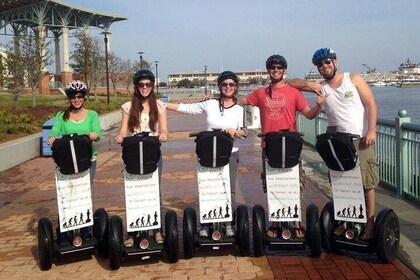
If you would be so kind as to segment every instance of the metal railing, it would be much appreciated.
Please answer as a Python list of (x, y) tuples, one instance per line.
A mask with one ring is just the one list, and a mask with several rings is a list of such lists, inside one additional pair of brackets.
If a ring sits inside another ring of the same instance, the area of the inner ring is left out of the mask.
[[(380, 167), (380, 177), (381, 183), (385, 184), (394, 189), (396, 197), (406, 197), (414, 200), (420, 203), (420, 125), (415, 125), (410, 123), (410, 119), (405, 110), (401, 110), (394, 121), (382, 119), (378, 119), (377, 126), (377, 138), (375, 146), (376, 157)], [(303, 115), (299, 114), (297, 120), (297, 125), (298, 131), (304, 133), (304, 139), (306, 143), (314, 146), (316, 143), (316, 136), (326, 131), (327, 121), (325, 112), (321, 112), (315, 119), (311, 120), (306, 119)]]

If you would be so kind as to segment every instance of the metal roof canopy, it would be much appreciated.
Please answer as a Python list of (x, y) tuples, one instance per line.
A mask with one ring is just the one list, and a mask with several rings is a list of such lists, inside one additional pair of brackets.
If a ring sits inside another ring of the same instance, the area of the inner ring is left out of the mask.
[(49, 30), (57, 32), (64, 27), (71, 29), (75, 29), (93, 27), (99, 28), (107, 31), (113, 22), (122, 21), (127, 19), (127, 17), (118, 15), (107, 14), (71, 5), (59, 0), (0, 0), (0, 30), (4, 29), (3, 35), (15, 35), (8, 33), (7, 26), (10, 24), (13, 30), (15, 25), (33, 28), (39, 26), (45, 26)]

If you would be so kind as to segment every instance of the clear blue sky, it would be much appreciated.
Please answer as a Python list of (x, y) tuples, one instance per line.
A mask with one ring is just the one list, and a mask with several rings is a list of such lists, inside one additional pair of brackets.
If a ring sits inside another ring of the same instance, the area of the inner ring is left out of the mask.
[[(64, 2), (106, 13), (126, 16), (128, 20), (115, 23), (111, 26), (111, 50), (124, 59), (139, 60), (138, 52), (143, 50), (145, 59), (149, 61), (159, 60), (159, 75), (161, 80), (165, 80), (168, 73), (204, 71), (204, 65), (208, 66), (208, 71), (234, 70), (232, 71), (264, 69), (266, 59), (270, 54), (283, 54), (289, 62), (289, 77), (302, 77), (312, 69), (311, 59), (313, 52), (320, 47), (329, 47), (335, 50), (338, 56), (338, 65), (341, 70), (359, 72), (365, 71), (363, 63), (382, 71), (396, 70), (400, 63), (408, 58), (420, 64), (420, 0), (342, 0), (338, 1), (324, 0), (234, 0), (227, 1), (215, 0), (87, 0), (64, 0)], [(99, 33), (93, 30), (92, 35)]]

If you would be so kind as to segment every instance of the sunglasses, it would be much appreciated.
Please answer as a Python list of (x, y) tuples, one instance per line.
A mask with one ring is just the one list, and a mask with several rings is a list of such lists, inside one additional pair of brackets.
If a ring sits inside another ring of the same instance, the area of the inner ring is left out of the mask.
[(154, 85), (153, 84), (149, 82), (147, 83), (138, 83), (138, 87), (142, 88), (147, 87), (145, 88), (150, 88)]
[(235, 83), (221, 83), (221, 86), (224, 87), (235, 87), (238, 85)]
[(74, 99), (83, 100), (85, 99), (85, 96), (81, 95), (77, 95), (69, 97), (70, 100), (76, 100)]
[(330, 58), (326, 58), (328, 59), (325, 59), (319, 62), (317, 65), (318, 68), (322, 67), (324, 63), (325, 64), (328, 65), (332, 63), (332, 60)]
[(267, 69), (272, 70), (277, 70), (275, 69), (279, 70), (283, 70), (285, 68), (281, 65), (277, 66), (273, 65), (271, 66)]

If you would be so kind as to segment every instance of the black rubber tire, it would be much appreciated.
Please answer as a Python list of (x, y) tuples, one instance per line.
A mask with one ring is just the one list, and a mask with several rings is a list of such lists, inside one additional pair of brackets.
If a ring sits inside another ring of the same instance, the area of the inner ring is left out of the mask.
[(399, 249), (400, 235), (400, 226), (398, 217), (393, 210), (387, 209), (382, 209), (378, 215), (375, 225), (375, 235), (376, 249), (377, 255), (380, 260), (385, 263), (391, 262), (395, 260)]
[(239, 205), (237, 208), (236, 222), (237, 230), (237, 242), (239, 247), (239, 251), (241, 256), (249, 256), (250, 250), (249, 224), (249, 220), (248, 211), (247, 207), (244, 205)]
[(317, 206), (315, 204), (311, 204), (307, 207), (306, 214), (307, 231), (307, 235), (306, 239), (310, 249), (311, 255), (311, 257), (319, 257), (321, 254), (321, 235), (320, 220)]
[(93, 233), (96, 238), (97, 242), (96, 246), (97, 252), (99, 257), (103, 258), (107, 258), (108, 256), (108, 236), (109, 218), (107, 213), (104, 208), (100, 208), (96, 210), (94, 214), (94, 218)]
[(109, 263), (110, 269), (115, 270), (120, 268), (122, 261), (122, 253), (123, 247), (122, 249), (123, 244), (122, 221), (119, 216), (112, 216), (109, 221), (109, 239), (108, 237), (109, 245), (108, 243), (109, 249)]
[(321, 213), (320, 219), (321, 231), (321, 243), (323, 248), (328, 252), (332, 252), (336, 250), (335, 245), (333, 234), (334, 229), (338, 226), (338, 222), (336, 220), (335, 222), (334, 213), (334, 206), (332, 200), (325, 205)]
[(192, 207), (188, 207), (184, 209), (183, 216), (183, 242), (184, 258), (186, 259), (190, 259), (193, 257), (194, 251), (194, 237), (197, 232), (196, 216), (196, 212)]
[(170, 210), (166, 213), (165, 218), (165, 250), (168, 257), (169, 262), (171, 263), (175, 263), (178, 261), (179, 257), (178, 231), (177, 216), (175, 211), (174, 210)]
[(42, 217), (38, 222), (38, 245), (39, 263), (40, 269), (44, 271), (48, 270), (52, 267), (52, 263), (54, 258), (54, 244), (52, 226), (51, 222), (48, 218)]
[(264, 254), (265, 244), (265, 212), (264, 208), (260, 205), (255, 205), (253, 208), (252, 218), (253, 224), (253, 239), (254, 255), (255, 257), (259, 257), (263, 255)]

